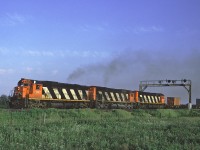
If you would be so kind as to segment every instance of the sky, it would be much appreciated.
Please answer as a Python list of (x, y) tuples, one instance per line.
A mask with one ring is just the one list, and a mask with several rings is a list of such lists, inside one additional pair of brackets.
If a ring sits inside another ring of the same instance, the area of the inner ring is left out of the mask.
[[(200, 0), (96, 0), (16, 0), (0, 0), (0, 94), (4, 94), (9, 95), (13, 88), (21, 78), (28, 78), (38, 80), (47, 80), (73, 84), (105, 86), (115, 88), (122, 88), (132, 90), (138, 90), (140, 81), (147, 80), (174, 79), (172, 80), (187, 79), (192, 80), (192, 102), (195, 103), (195, 99), (200, 97), (200, 71), (199, 67), (200, 63)], [(150, 91), (163, 93), (167, 96), (181, 97), (183, 103), (188, 101), (188, 95), (186, 90), (181, 86), (176, 88), (159, 88), (149, 89)]]

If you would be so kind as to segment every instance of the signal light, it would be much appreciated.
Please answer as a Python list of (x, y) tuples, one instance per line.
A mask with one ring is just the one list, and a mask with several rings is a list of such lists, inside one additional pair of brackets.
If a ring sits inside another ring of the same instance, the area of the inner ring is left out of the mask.
[(188, 81), (186, 79), (182, 79), (181, 82), (186, 83)]
[(176, 80), (172, 80), (173, 85), (175, 82), (176, 84)]

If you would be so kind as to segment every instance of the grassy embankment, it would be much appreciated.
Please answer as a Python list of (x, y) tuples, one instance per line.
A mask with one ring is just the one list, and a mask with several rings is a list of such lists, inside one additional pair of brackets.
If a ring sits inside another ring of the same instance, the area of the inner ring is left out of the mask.
[(53, 109), (37, 109), (17, 111), (9, 111), (5, 109), (0, 109), (0, 145), (1, 149), (46, 149), (50, 150), (63, 149), (136, 149), (154, 149), (199, 149), (200, 145), (200, 110), (194, 110), (190, 111), (186, 110), (134, 110), (133, 112), (129, 112), (122, 110), (117, 110), (107, 111), (92, 109), (84, 109), (80, 110), (76, 109), (67, 110)]

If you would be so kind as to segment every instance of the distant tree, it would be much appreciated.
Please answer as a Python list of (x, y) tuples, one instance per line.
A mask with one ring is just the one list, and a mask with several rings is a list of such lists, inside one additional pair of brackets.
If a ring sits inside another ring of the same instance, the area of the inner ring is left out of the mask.
[(9, 102), (9, 97), (7, 95), (3, 94), (0, 96), (0, 103), (1, 107), (7, 107)]
[(3, 94), (0, 96), (0, 100), (3, 101), (8, 101), (9, 99), (7, 95)]

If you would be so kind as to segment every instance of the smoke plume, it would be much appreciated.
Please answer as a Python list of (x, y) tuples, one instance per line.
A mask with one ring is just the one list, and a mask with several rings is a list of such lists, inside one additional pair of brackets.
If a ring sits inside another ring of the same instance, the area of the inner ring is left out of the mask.
[[(126, 50), (121, 52), (117, 55), (113, 55), (112, 59), (98, 64), (94, 64), (75, 69), (68, 77), (68, 82), (74, 83), (75, 82), (79, 84), (103, 86), (115, 88), (120, 88), (134, 90), (138, 90), (139, 86), (139, 81), (148, 80), (157, 80), (170, 79), (174, 80), (185, 79), (192, 79), (192, 93), (193, 103), (195, 103), (195, 98), (200, 97), (199, 92), (200, 79), (199, 81), (200, 73), (200, 51), (196, 50), (188, 51), (184, 53), (180, 51), (168, 51), (164, 52), (158, 51), (136, 50), (138, 51), (130, 50)], [(186, 104), (188, 100), (188, 95), (186, 90), (182, 87), (178, 87), (174, 88), (172, 87), (170, 88), (163, 88), (147, 89), (147, 91), (160, 92), (165, 94), (168, 96), (173, 96), (180, 97)]]

